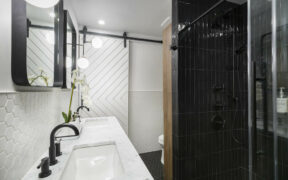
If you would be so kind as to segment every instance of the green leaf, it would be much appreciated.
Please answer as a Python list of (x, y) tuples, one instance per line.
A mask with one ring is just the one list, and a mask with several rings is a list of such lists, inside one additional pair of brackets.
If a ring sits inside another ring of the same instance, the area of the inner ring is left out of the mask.
[(64, 119), (65, 123), (68, 123), (68, 118), (66, 113), (62, 112), (62, 115)]
[(72, 113), (70, 109), (68, 115), (67, 119), (68, 123), (67, 121), (68, 124), (70, 122), (72, 118)]

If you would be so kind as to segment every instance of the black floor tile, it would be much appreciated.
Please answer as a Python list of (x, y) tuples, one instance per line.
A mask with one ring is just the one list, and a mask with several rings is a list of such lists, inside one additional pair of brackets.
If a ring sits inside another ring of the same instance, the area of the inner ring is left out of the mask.
[(156, 152), (152, 152), (140, 154), (140, 156), (144, 162), (152, 176), (153, 176), (154, 180), (163, 180), (163, 166), (161, 162), (161, 151), (154, 151)]

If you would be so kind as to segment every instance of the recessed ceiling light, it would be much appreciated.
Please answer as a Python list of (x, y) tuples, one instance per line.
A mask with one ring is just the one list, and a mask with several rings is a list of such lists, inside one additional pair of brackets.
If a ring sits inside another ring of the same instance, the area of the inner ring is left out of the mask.
[(53, 12), (50, 12), (49, 15), (50, 17), (55, 18), (56, 16), (57, 15)]
[(100, 25), (105, 25), (105, 21), (103, 20), (99, 20), (98, 23)]

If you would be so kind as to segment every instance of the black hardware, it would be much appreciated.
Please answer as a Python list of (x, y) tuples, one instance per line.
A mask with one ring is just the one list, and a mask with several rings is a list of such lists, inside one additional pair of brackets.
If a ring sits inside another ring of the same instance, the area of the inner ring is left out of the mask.
[(50, 169), (49, 170), (50, 161), (48, 157), (46, 157), (42, 159), (41, 162), (37, 167), (37, 169), (40, 169), (41, 167), (41, 171), (38, 176), (40, 177), (38, 178), (43, 178), (48, 177), (52, 173)]
[(128, 47), (127, 46), (127, 33), (125, 32), (123, 33), (124, 43), (124, 48)]
[(211, 121), (212, 124), (215, 130), (219, 130), (224, 128), (225, 126), (225, 121), (220, 115), (217, 115), (213, 116), (213, 117)]
[(239, 97), (236, 97), (236, 96), (232, 98), (235, 104), (236, 103), (239, 101)]
[[(71, 48), (71, 52), (72, 64), (71, 71), (75, 70), (76, 68), (76, 63), (77, 43), (77, 35), (76, 30), (73, 23), (72, 19), (70, 16), (69, 12), (66, 10), (64, 10), (64, 25), (63, 29), (64, 34), (63, 39), (63, 52), (64, 60), (63, 58), (64, 63), (63, 78), (63, 84), (62, 88), (67, 88), (67, 72), (66, 61), (68, 49), (67, 50), (68, 46), (66, 45), (72, 45), (68, 47)], [(68, 43), (67, 40), (67, 32), (71, 32), (72, 38), (72, 43)], [(70, 29), (68, 27), (69, 25)], [(72, 88), (72, 85), (71, 86)]]
[(55, 143), (56, 153), (56, 157), (63, 155), (62, 154), (61, 150), (61, 146), (60, 141), (58, 141)]
[(56, 136), (55, 139), (60, 139), (65, 138), (74, 137), (78, 135), (67, 135), (65, 136)]
[[(79, 118), (80, 120), (80, 116), (79, 112), (81, 108), (81, 111), (84, 107), (87, 111), (89, 111), (91, 110), (87, 107), (82, 105), (78, 107), (76, 111), (76, 113), (75, 111), (73, 115), (73, 119), (75, 122), (76, 118)], [(82, 101), (81, 104), (83, 104), (83, 100), (80, 101)]]
[(215, 92), (217, 92), (221, 91), (225, 89), (225, 85), (223, 84), (221, 85), (215, 85), (213, 88)]
[(222, 102), (216, 102), (215, 107), (216, 110), (223, 110), (225, 106)]
[(85, 43), (89, 43), (86, 41), (87, 30), (87, 28), (88, 27), (84, 26), (82, 31), (83, 33), (83, 43), (82, 54), (84, 57), (85, 51), (85, 45), (84, 47)]
[(174, 51), (178, 49), (179, 48), (175, 45), (171, 45), (170, 48), (170, 49)]
[(240, 54), (246, 51), (247, 51), (247, 43), (244, 44), (235, 51), (236, 54)]
[(31, 26), (32, 25), (30, 20), (28, 18), (27, 20), (27, 38), (29, 38), (29, 29)]
[[(12, 79), (15, 84), (19, 86), (25, 86), (30, 87), (31, 85), (28, 79), (27, 70), (26, 65), (27, 67), (27, 36), (29, 36), (29, 28), (38, 28), (47, 29), (47, 27), (37, 25), (33, 25), (27, 17), (26, 2), (17, 0), (11, 0), (12, 10), (12, 35), (11, 40), (12, 38), (11, 53), (11, 69)], [(59, 15), (59, 21), (54, 20), (54, 28), (48, 28), (54, 31), (55, 29), (55, 35), (54, 58), (54, 82), (53, 87), (62, 87), (63, 81), (63, 76), (61, 76), (63, 69), (63, 61), (61, 43), (62, 45), (62, 32), (61, 28), (63, 23), (62, 18), (63, 4), (63, 0), (60, 0), (58, 4), (54, 8), (55, 14)], [(44, 91), (44, 89), (50, 90), (52, 87), (33, 86), (33, 88), (37, 87), (41, 87)]]
[(179, 30), (179, 34), (187, 30), (188, 30), (189, 27), (192, 27), (193, 23), (194, 24), (199, 20), (208, 14), (224, 2), (227, 0), (221, 0), (218, 2), (202, 14), (192, 22), (188, 25), (184, 27), (180, 32)]
[(84, 107), (87, 111), (91, 111), (90, 110), (87, 106), (79, 106), (76, 111), (79, 115), (80, 108), (82, 110)]
[(88, 30), (86, 26), (84, 26), (82, 31), (83, 35), (83, 43), (84, 43), (88, 42), (86, 40), (87, 30)]
[(50, 135), (50, 144), (49, 151), (50, 165), (54, 165), (57, 164), (56, 154), (55, 137), (56, 132), (60, 129), (65, 127), (70, 128), (74, 131), (76, 137), (77, 136), (79, 135), (79, 131), (77, 127), (72, 124), (64, 123), (65, 124), (61, 124), (55, 127), (52, 131)]
[[(87, 34), (99, 36), (109, 37), (116, 38), (124, 39), (124, 36), (112, 34), (102, 33), (96, 32), (84, 31), (84, 29), (79, 31), (79, 32), (83, 34)], [(161, 40), (155, 40), (142, 38), (132, 37), (127, 36), (126, 39), (127, 40), (143, 41), (146, 42), (158, 43), (162, 44), (164, 42)]]
[(39, 25), (35, 25), (30, 22), (29, 28), (30, 26), (30, 28), (34, 28), (46, 30), (54, 30), (54, 27), (46, 26)]
[(26, 5), (26, 1), (13, 0), (11, 1), (12, 9), (12, 39), (11, 60), (11, 64), (12, 78), (14, 83), (21, 86), (30, 86), (30, 84), (27, 77), (26, 60), (27, 54), (26, 55), (27, 37), (27, 32)]
[(54, 70), (55, 68), (54, 77), (54, 81), (53, 86), (56, 87), (62, 87), (63, 85), (64, 78), (63, 73), (63, 69), (65, 68), (64, 63), (64, 49), (63, 51), (64, 39), (63, 35), (64, 33), (64, 23), (63, 25), (64, 19), (64, 4), (63, 0), (60, 0), (58, 4), (56, 5), (54, 9), (54, 13), (58, 15), (58, 19), (60, 20), (56, 20), (56, 18), (54, 18), (55, 36), (54, 57)]

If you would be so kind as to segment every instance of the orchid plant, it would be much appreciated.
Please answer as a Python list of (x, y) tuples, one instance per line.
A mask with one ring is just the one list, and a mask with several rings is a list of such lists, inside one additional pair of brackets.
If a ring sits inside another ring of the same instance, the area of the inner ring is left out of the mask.
[(49, 84), (49, 77), (46, 72), (42, 69), (39, 68), (40, 74), (38, 75), (30, 75), (28, 79), (28, 80), (31, 85), (35, 85), (35, 84), (38, 79), (42, 79), (46, 86), (50, 85)]
[(83, 101), (83, 102), (87, 104), (84, 105), (88, 105), (88, 101), (90, 104), (89, 92), (90, 88), (86, 81), (86, 77), (85, 75), (81, 77), (78, 76), (79, 72), (78, 70), (73, 70), (72, 75), (72, 89), (71, 93), (69, 106), (68, 113), (62, 112), (62, 115), (65, 121), (65, 123), (69, 123), (71, 121), (72, 117), (72, 113), (71, 109), (73, 97), (74, 91), (75, 90), (77, 85), (81, 85), (81, 90)]

